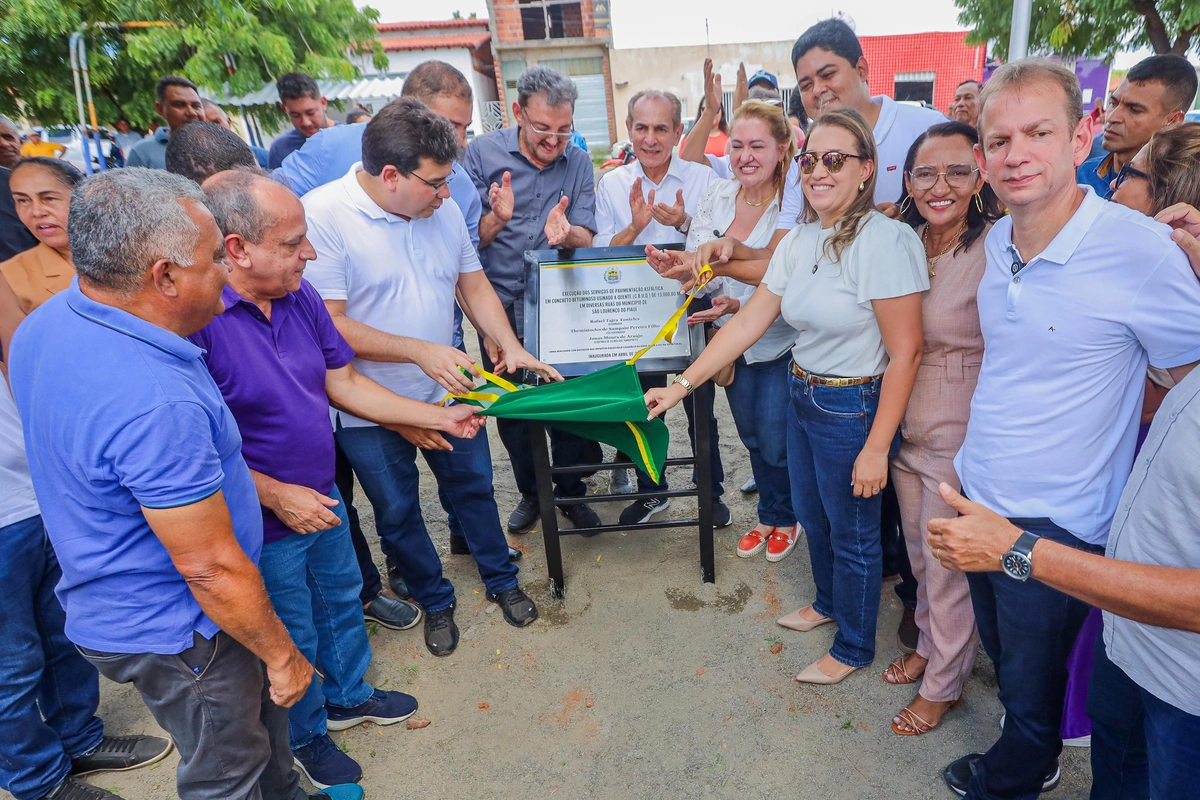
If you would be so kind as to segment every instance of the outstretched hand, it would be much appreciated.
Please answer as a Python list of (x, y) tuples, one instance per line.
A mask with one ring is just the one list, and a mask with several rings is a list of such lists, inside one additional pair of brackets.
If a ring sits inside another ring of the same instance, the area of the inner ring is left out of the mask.
[(493, 213), (504, 222), (510, 221), (513, 215), (515, 206), (515, 198), (511, 186), (511, 175), (510, 171), (505, 171), (499, 184), (493, 182), (489, 189), (489, 204)]
[(566, 211), (569, 204), (569, 197), (563, 196), (555, 207), (551, 210), (544, 227), (544, 233), (551, 247), (556, 247), (568, 238), (572, 226), (566, 216)]

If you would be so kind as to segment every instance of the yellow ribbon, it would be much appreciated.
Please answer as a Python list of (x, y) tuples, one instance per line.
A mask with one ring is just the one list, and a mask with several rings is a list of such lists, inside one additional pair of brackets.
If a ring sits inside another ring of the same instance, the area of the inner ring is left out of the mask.
[(681, 320), (698, 291), (704, 287), (715, 276), (710, 266), (705, 265), (698, 273), (696, 282), (683, 303), (658, 332), (647, 346), (637, 352), (626, 363), (632, 365), (656, 345), (662, 342), (673, 343), (673, 338)]
[[(471, 391), (464, 393), (447, 393), (438, 404), (445, 405), (450, 399), (467, 400), (473, 400), (483, 402), (494, 402), (500, 398), (499, 394), (484, 392)], [(513, 392), (518, 391), (518, 386), (511, 382), (504, 379), (477, 366), (478, 371), (485, 381), (491, 383), (507, 392)], [(460, 371), (469, 376), (472, 374), (460, 366)]]

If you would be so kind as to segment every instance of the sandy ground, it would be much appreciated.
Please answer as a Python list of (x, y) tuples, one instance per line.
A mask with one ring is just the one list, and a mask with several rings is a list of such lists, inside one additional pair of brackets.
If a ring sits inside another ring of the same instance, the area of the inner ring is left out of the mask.
[[(890, 731), (890, 718), (911, 698), (912, 688), (887, 685), (879, 675), (896, 653), (895, 634), (901, 608), (888, 585), (880, 604), (877, 662), (834, 687), (806, 687), (791, 678), (831, 645), (831, 625), (803, 635), (775, 626), (777, 616), (812, 601), (813, 587), (803, 540), (790, 557), (777, 565), (734, 557), (735, 542), (755, 520), (755, 501), (737, 491), (751, 470), (721, 393), (717, 408), (733, 527), (717, 532), (717, 583), (701, 584), (696, 534), (688, 530), (563, 538), (568, 591), (562, 603), (549, 597), (540, 531), (509, 539), (526, 554), (521, 564), (521, 582), (541, 606), (541, 618), (528, 629), (512, 629), (487, 599), (471, 558), (448, 555), (447, 527), (428, 471), (423, 474), (422, 498), (426, 521), (457, 591), (462, 644), (454, 655), (440, 660), (426, 652), (420, 628), (406, 632), (372, 630), (373, 662), (368, 677), (376, 686), (413, 693), (430, 725), (423, 729), (363, 727), (332, 735), (364, 768), (362, 784), (369, 798), (927, 798), (954, 798), (941, 779), (943, 766), (966, 752), (986, 750), (997, 737), (1000, 709), (992, 665), (981, 652), (963, 703), (936, 731), (918, 738), (900, 738)], [(95, 775), (91, 780), (131, 800), (174, 797), (175, 756), (142, 771)], [(102, 681), (101, 713), (111, 734), (158, 731), (133, 688)], [(1088, 750), (1068, 749), (1062, 758), (1063, 782), (1051, 796), (1066, 800), (1088, 797)], [(489, 425), (499, 511), (505, 519), (518, 500), (504, 449)], [(671, 412), (672, 455), (687, 455), (683, 413)], [(694, 500), (678, 500), (668, 514), (681, 518), (694, 514)], [(605, 520), (614, 523), (622, 504), (596, 506)], [(364, 527), (374, 540), (372, 514), (359, 496)], [(669, 474), (676, 487), (691, 482), (683, 467)], [(591, 478), (592, 491), (607, 491), (607, 475)]]

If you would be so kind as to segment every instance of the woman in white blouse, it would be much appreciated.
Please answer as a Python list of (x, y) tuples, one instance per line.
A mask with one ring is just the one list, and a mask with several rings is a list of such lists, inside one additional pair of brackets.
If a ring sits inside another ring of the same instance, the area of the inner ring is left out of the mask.
[(793, 329), (787, 449), (793, 507), (806, 536), (816, 591), (814, 603), (780, 619), (783, 626), (806, 632), (833, 620), (839, 625), (831, 650), (796, 676), (800, 682), (834, 684), (874, 660), (877, 611), (881, 588), (880, 493), (887, 480), (889, 456), (914, 383), (923, 348), (921, 302), (929, 283), (922, 244), (909, 225), (887, 218), (873, 208), (876, 152), (872, 131), (858, 112), (841, 108), (824, 113), (814, 125), (799, 160), (805, 204), (804, 221), (778, 245), (761, 285), (694, 364), (666, 388), (648, 391), (645, 398), (652, 417), (661, 414), (756, 343), (780, 315)]

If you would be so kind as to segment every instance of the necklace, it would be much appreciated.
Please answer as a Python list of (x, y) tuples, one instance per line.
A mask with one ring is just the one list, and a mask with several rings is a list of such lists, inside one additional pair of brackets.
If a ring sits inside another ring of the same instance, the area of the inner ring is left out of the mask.
[(936, 273), (935, 269), (939, 260), (953, 247), (958, 243), (962, 234), (966, 230), (967, 224), (965, 218), (957, 232), (951, 238), (946, 246), (935, 256), (929, 256), (929, 225), (927, 225), (922, 233), (922, 243), (926, 253), (928, 264), (928, 271), (929, 277), (934, 277)]
[(773, 200), (775, 196), (773, 193), (771, 196), (761, 201), (756, 203), (749, 200), (745, 193), (745, 189), (743, 186), (739, 191), (739, 195), (744, 203), (751, 207), (758, 208), (767, 204)]

